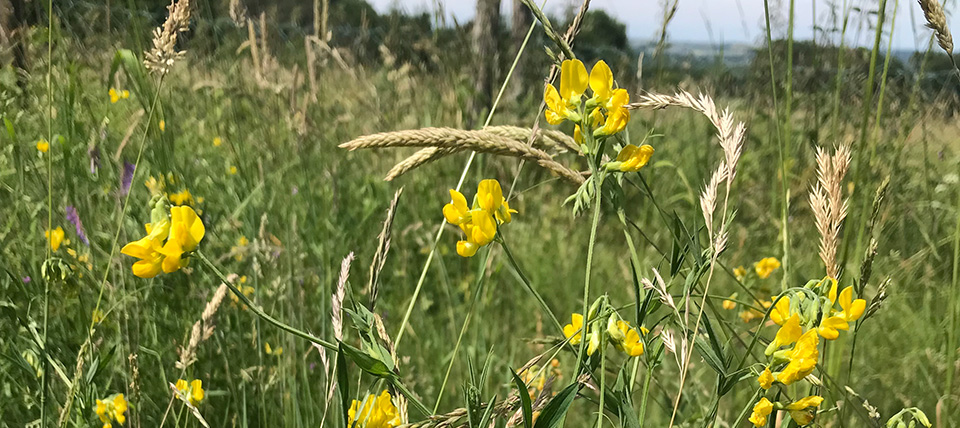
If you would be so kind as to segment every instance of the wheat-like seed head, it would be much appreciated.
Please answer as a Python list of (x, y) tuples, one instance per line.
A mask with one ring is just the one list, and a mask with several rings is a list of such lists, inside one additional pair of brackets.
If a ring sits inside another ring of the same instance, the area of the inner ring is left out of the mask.
[(839, 271), (836, 259), (840, 231), (847, 212), (848, 205), (842, 194), (842, 182), (849, 167), (851, 156), (849, 147), (842, 145), (831, 156), (822, 147), (818, 147), (816, 156), (817, 166), (818, 182), (811, 190), (809, 200), (814, 216), (817, 229), (820, 235), (819, 255), (825, 266), (826, 274), (833, 278), (837, 278)]
[(338, 341), (342, 341), (343, 337), (343, 330), (342, 307), (345, 296), (345, 288), (349, 275), (350, 266), (354, 258), (354, 253), (350, 252), (342, 261), (337, 286), (335, 292), (332, 296), (332, 322), (335, 336)]
[(919, 4), (924, 13), (924, 16), (927, 22), (927, 27), (933, 29), (936, 34), (939, 46), (949, 55), (952, 55), (953, 47), (952, 36), (948, 28), (945, 14), (943, 8), (938, 0), (919, 0)]
[(169, 12), (167, 19), (162, 26), (155, 29), (152, 42), (153, 48), (145, 53), (144, 63), (147, 68), (161, 75), (166, 74), (175, 62), (183, 57), (184, 51), (177, 51), (176, 46), (178, 35), (183, 32), (188, 31), (191, 13), (191, 7), (190, 0), (173, 0), (167, 8)]
[[(200, 319), (193, 326), (187, 347), (181, 349), (180, 358), (176, 365), (179, 368), (184, 369), (194, 363), (196, 359), (196, 351), (200, 344), (211, 336), (214, 330), (213, 318), (220, 306), (226, 294), (227, 288), (226, 284), (221, 284), (215, 292), (211, 299), (206, 305)], [(237, 277), (234, 273), (232, 276)]]

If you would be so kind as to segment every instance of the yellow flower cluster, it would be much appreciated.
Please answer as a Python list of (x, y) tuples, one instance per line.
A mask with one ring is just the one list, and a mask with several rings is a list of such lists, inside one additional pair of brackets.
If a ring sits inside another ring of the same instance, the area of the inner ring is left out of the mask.
[(45, 139), (41, 139), (37, 141), (36, 146), (37, 150), (42, 153), (47, 153), (49, 150), (50, 146), (49, 142)]
[(781, 264), (779, 260), (773, 257), (767, 257), (755, 263), (754, 268), (755, 272), (759, 278), (764, 279), (768, 278), (772, 273), (774, 271), (779, 268)]
[[(836, 279), (828, 277), (818, 281), (811, 281), (803, 291), (797, 292), (792, 298), (788, 295), (782, 296), (770, 311), (770, 319), (780, 326), (773, 341), (767, 347), (765, 353), (770, 359), (756, 380), (763, 390), (769, 389), (776, 383), (787, 385), (803, 380), (815, 370), (819, 359), (819, 339), (833, 340), (839, 337), (839, 330), (849, 330), (849, 324), (862, 316), (866, 307), (866, 300), (853, 298), (853, 287), (846, 287), (838, 294), (838, 283)], [(793, 420), (801, 426), (811, 423), (823, 399), (818, 396), (809, 396), (788, 405), (774, 404), (763, 398), (756, 405), (750, 420), (757, 427), (765, 425), (767, 415), (775, 408), (789, 411)], [(839, 302), (840, 310), (835, 308)]]
[(117, 103), (121, 99), (128, 99), (130, 94), (128, 90), (118, 90), (114, 88), (110, 88), (108, 92), (110, 99), (111, 103)]
[(178, 392), (178, 397), (183, 401), (190, 404), (191, 406), (196, 407), (201, 403), (205, 396), (205, 393), (202, 387), (202, 381), (198, 379), (195, 379), (189, 382), (183, 379), (178, 379), (175, 386)]
[(452, 224), (460, 227), (466, 236), (466, 240), (462, 240), (457, 243), (457, 253), (463, 257), (472, 257), (479, 249), (493, 241), (496, 235), (498, 225), (508, 224), (516, 210), (512, 210), (503, 196), (501, 187), (498, 181), (494, 179), (489, 179), (479, 182), (476, 198), (469, 209), (465, 196), (454, 189), (450, 189), (451, 201), (443, 207), (443, 213), (447, 221)]
[(161, 270), (165, 273), (171, 273), (187, 266), (189, 253), (196, 250), (205, 233), (204, 225), (194, 210), (188, 206), (171, 207), (167, 215), (167, 202), (163, 199), (158, 199), (151, 214), (152, 222), (145, 224), (146, 236), (136, 241), (128, 243), (121, 249), (122, 253), (139, 259), (132, 267), (134, 275), (143, 278), (152, 278), (159, 274)]
[[(641, 327), (639, 332), (627, 322), (621, 319), (615, 312), (607, 320), (606, 330), (596, 323), (603, 321), (597, 320), (593, 321), (586, 329), (587, 341), (587, 355), (593, 355), (601, 346), (608, 341), (613, 344), (615, 348), (631, 357), (641, 356), (644, 352), (644, 347), (641, 334), (646, 334), (647, 330)], [(571, 345), (577, 345), (581, 343), (584, 326), (584, 318), (582, 314), (574, 313), (571, 316), (571, 323), (564, 326), (563, 331), (565, 336)]]
[(356, 400), (353, 401), (348, 413), (351, 427), (364, 428), (392, 428), (400, 425), (402, 421), (398, 410), (391, 401), (391, 396), (388, 391), (384, 390), (379, 396), (369, 395), (363, 402)]
[(125, 422), (126, 418), (125, 413), (128, 406), (123, 394), (116, 394), (103, 400), (97, 399), (95, 411), (100, 420), (103, 424), (103, 428), (111, 428), (114, 422), (122, 426)]

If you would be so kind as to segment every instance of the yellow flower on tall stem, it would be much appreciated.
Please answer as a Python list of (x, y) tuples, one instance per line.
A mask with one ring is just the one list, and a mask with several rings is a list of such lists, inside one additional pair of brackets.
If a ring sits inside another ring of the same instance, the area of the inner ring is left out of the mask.
[(583, 319), (583, 315), (574, 312), (571, 316), (571, 323), (564, 326), (563, 331), (565, 336), (571, 345), (578, 345), (580, 342), (582, 337)]
[(818, 347), (819, 345), (819, 337), (815, 329), (810, 329), (799, 338), (795, 346), (787, 352), (788, 364), (777, 376), (777, 380), (786, 385), (791, 384), (806, 377), (815, 370), (819, 355)]
[(488, 179), (479, 183), (474, 209), (470, 208), (464, 195), (456, 190), (450, 189), (451, 202), (443, 206), (443, 213), (447, 222), (460, 227), (466, 236), (465, 240), (457, 241), (457, 253), (463, 257), (472, 257), (482, 247), (492, 242), (496, 236), (498, 224), (508, 224), (512, 219), (512, 214), (518, 212), (509, 207), (503, 196), (498, 180)]
[(47, 239), (50, 247), (53, 252), (56, 252), (64, 241), (65, 234), (62, 228), (58, 226), (56, 229), (50, 230), (45, 231), (45, 236)]
[(767, 423), (767, 417), (772, 413), (773, 405), (767, 398), (763, 397), (755, 405), (749, 420), (756, 427), (764, 427)]
[(764, 371), (759, 375), (758, 380), (759, 386), (765, 390), (770, 388), (775, 380), (769, 368), (770, 367), (765, 367)]
[(171, 225), (170, 234), (165, 244), (159, 251), (164, 257), (162, 268), (165, 273), (171, 273), (187, 265), (188, 260), (183, 258), (183, 254), (196, 250), (205, 233), (205, 227), (193, 209), (188, 206), (171, 207)]
[(580, 122), (580, 116), (577, 110), (581, 103), (581, 98), (587, 87), (589, 78), (585, 67), (581, 61), (574, 59), (561, 62), (560, 87), (559, 92), (555, 86), (549, 84), (545, 87), (544, 100), (547, 106), (545, 117), (549, 124), (557, 125), (568, 119), (575, 122)]
[(97, 399), (96, 402), (95, 412), (103, 424), (103, 428), (111, 428), (114, 422), (120, 425), (124, 424), (126, 419), (125, 415), (128, 405), (123, 394), (116, 394), (103, 400)]
[(192, 380), (189, 384), (186, 380), (180, 379), (176, 382), (176, 387), (179, 392), (180, 398), (194, 407), (198, 406), (205, 397), (205, 392), (202, 387), (202, 381), (199, 379)]
[(50, 145), (48, 141), (44, 139), (39, 139), (36, 144), (36, 147), (39, 152), (46, 153), (49, 151)]
[(762, 279), (768, 278), (772, 273), (774, 271), (779, 268), (781, 264), (779, 260), (773, 257), (767, 257), (755, 263), (755, 271), (758, 277)]
[(791, 417), (798, 425), (803, 426), (807, 425), (811, 423), (816, 414), (816, 408), (822, 403), (823, 398), (819, 396), (807, 396), (788, 405), (785, 409), (789, 411)]
[(402, 423), (399, 411), (392, 402), (391, 397), (388, 391), (384, 390), (378, 397), (370, 393), (364, 401), (353, 400), (348, 415), (351, 427), (364, 428), (394, 428)]
[(610, 167), (623, 172), (637, 172), (648, 163), (654, 152), (654, 147), (645, 144), (638, 147), (628, 143), (619, 153), (615, 162), (609, 163)]

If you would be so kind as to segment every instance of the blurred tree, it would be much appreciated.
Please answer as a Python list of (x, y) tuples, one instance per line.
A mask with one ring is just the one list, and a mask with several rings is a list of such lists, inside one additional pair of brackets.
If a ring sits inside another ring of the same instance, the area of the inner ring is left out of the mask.
[(476, 93), (473, 113), (479, 115), (483, 111), (490, 108), (494, 80), (496, 76), (499, 61), (497, 57), (497, 38), (500, 20), (500, 0), (478, 0), (472, 29), (473, 41), (473, 50), (476, 55), (473, 65), (475, 69), (475, 89)]

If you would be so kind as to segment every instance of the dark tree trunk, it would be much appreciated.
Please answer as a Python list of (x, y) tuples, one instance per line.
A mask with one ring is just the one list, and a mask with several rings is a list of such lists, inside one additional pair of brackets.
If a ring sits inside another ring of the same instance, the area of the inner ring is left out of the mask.
[(472, 115), (478, 116), (491, 107), (493, 87), (496, 76), (498, 61), (497, 37), (500, 18), (499, 12), (500, 6), (500, 0), (478, 0), (475, 19), (473, 25), (473, 48), (476, 55), (475, 59), (476, 73), (476, 93), (474, 99)]
[[(514, 56), (518, 54), (531, 24), (533, 19), (532, 14), (529, 9), (525, 6), (521, 0), (513, 0), (512, 12), (511, 33), (510, 44), (511, 42), (511, 52)], [(509, 92), (513, 100), (522, 93), (526, 80), (526, 61), (524, 56), (520, 56), (512, 75)]]

